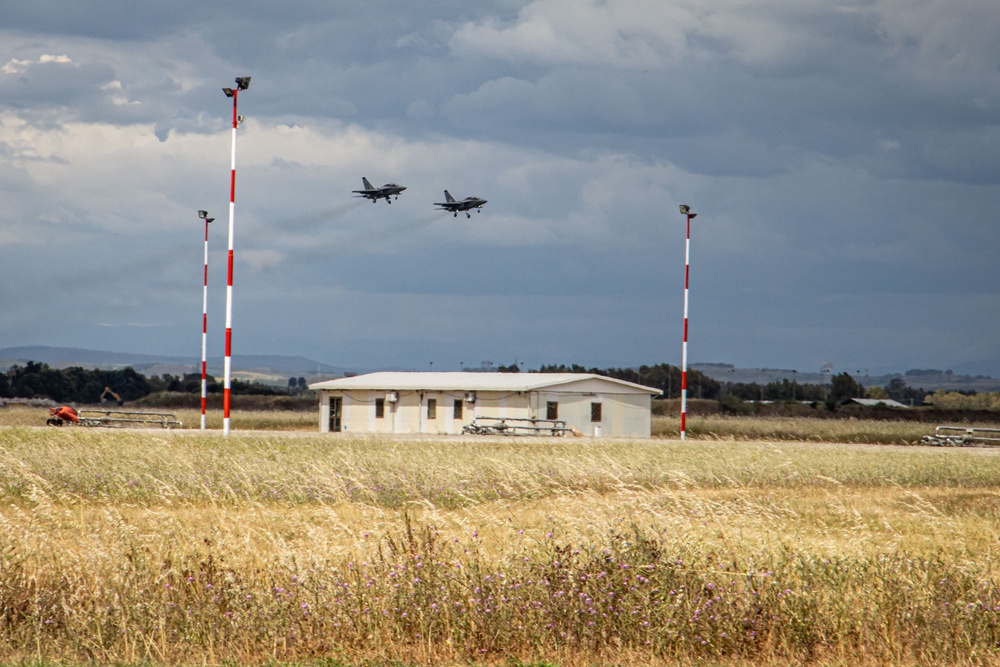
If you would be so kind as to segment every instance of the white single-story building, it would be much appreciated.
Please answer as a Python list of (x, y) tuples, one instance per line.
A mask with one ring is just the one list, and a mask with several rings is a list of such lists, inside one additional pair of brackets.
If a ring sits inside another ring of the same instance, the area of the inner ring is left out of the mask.
[(320, 392), (319, 426), (320, 432), (459, 434), (475, 420), (539, 420), (564, 422), (567, 428), (588, 436), (647, 437), (651, 436), (651, 399), (661, 393), (658, 389), (593, 374), (555, 373), (398, 372), (378, 372), (309, 384), (310, 388)]

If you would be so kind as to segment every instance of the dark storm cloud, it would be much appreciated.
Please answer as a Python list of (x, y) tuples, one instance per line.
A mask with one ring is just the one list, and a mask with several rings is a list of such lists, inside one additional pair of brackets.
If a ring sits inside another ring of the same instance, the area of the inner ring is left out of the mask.
[(114, 81), (114, 70), (106, 65), (78, 65), (64, 55), (54, 56), (43, 54), (37, 60), (29, 59), (21, 61), (13, 59), (6, 64), (0, 77), (0, 95), (10, 105), (19, 110), (32, 111), (57, 108), (77, 108), (90, 105), (93, 99), (111, 97), (110, 91), (101, 92)]
[(120, 41), (153, 41), (175, 34), (183, 29), (215, 26), (220, 32), (253, 27), (259, 31), (264, 24), (279, 27), (298, 26), (319, 19), (327, 14), (323, 3), (290, 0), (279, 5), (251, 2), (226, 6), (188, 0), (136, 3), (125, 0), (103, 0), (99, 3), (75, 3), (58, 0), (37, 0), (29, 3), (3, 2), (4, 28), (26, 34), (50, 35), (58, 37), (84, 37), (97, 40)]

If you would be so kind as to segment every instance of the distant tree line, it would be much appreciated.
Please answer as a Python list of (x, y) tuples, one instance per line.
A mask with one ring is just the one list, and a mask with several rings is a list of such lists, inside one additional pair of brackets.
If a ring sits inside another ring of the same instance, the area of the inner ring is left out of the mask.
[(925, 403), (929, 403), (938, 408), (952, 410), (986, 410), (995, 411), (1000, 410), (1000, 393), (993, 393), (989, 392), (983, 393), (947, 391), (940, 389), (925, 399)]
[[(680, 368), (664, 363), (651, 366), (642, 365), (637, 368), (586, 368), (577, 364), (542, 365), (537, 372), (544, 373), (589, 373), (609, 377), (659, 389), (663, 398), (675, 398), (680, 397), (682, 386), (682, 373)], [(722, 396), (723, 384), (696, 370), (689, 369), (687, 375), (688, 398), (700, 398), (717, 400)]]
[[(159, 376), (147, 377), (130, 367), (117, 370), (85, 369), (81, 367), (55, 369), (44, 363), (29, 361), (24, 365), (11, 366), (5, 373), (0, 373), (0, 398), (32, 398), (47, 397), (61, 403), (96, 404), (107, 398), (106, 387), (123, 401), (134, 401), (157, 392), (201, 393), (201, 373), (194, 373), (177, 376), (166, 374)], [(242, 394), (282, 395), (287, 392), (259, 383), (236, 380), (231, 382), (231, 394)], [(208, 393), (223, 393), (223, 385), (209, 375), (207, 385)]]
[[(922, 389), (909, 387), (902, 378), (894, 378), (884, 387), (866, 388), (845, 372), (831, 377), (829, 384), (809, 384), (786, 379), (766, 383), (720, 382), (694, 369), (688, 369), (688, 398), (737, 401), (794, 401), (836, 404), (852, 398), (892, 399), (906, 404), (921, 405), (927, 392)], [(644, 365), (637, 368), (588, 368), (575, 364), (542, 365), (537, 372), (590, 373), (610, 377), (660, 389), (664, 398), (679, 398), (681, 394), (681, 369), (664, 363), (651, 366)], [(500, 372), (520, 372), (517, 364), (497, 367)]]
[(917, 388), (909, 387), (902, 378), (892, 378), (884, 388), (875, 387), (868, 390), (868, 398), (887, 398), (895, 400), (905, 404), (921, 405), (925, 402), (928, 392), (921, 388)]
[[(116, 370), (86, 369), (79, 367), (55, 369), (44, 363), (29, 361), (24, 365), (15, 365), (0, 375), (0, 398), (28, 398), (47, 397), (62, 403), (95, 404), (100, 402), (107, 387), (123, 401), (133, 401), (158, 392), (200, 394), (201, 373), (147, 377), (131, 368)], [(832, 405), (851, 398), (887, 398), (914, 405), (922, 405), (928, 392), (907, 386), (903, 378), (894, 378), (884, 387), (865, 388), (846, 372), (831, 377), (828, 385), (803, 384), (785, 379), (764, 384), (720, 382), (697, 370), (688, 369), (688, 398), (734, 401), (788, 401), (823, 402)], [(680, 398), (682, 380), (680, 368), (664, 363), (651, 366), (643, 365), (636, 368), (589, 368), (576, 364), (560, 364), (542, 365), (536, 372), (591, 373), (660, 389), (663, 398)], [(288, 389), (233, 379), (230, 392), (235, 395), (280, 395), (305, 393), (308, 388), (304, 377), (289, 378)], [(209, 394), (222, 394), (224, 385), (209, 375), (206, 388)], [(519, 363), (497, 366), (498, 372), (522, 372)], [(940, 394), (934, 402), (942, 402)]]

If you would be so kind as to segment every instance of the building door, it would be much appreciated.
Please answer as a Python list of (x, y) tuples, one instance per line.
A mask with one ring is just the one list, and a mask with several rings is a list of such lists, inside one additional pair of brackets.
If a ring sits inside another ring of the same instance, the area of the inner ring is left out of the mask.
[(342, 397), (330, 397), (330, 405), (329, 432), (340, 432), (342, 428)]

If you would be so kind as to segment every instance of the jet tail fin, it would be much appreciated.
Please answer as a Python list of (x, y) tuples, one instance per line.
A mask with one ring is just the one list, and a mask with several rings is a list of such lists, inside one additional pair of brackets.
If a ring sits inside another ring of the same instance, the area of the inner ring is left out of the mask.
[(362, 178), (364, 188), (368, 190), (374, 189), (373, 187), (366, 177)]
[(446, 200), (447, 203), (456, 202), (455, 198), (446, 190), (444, 192)]

